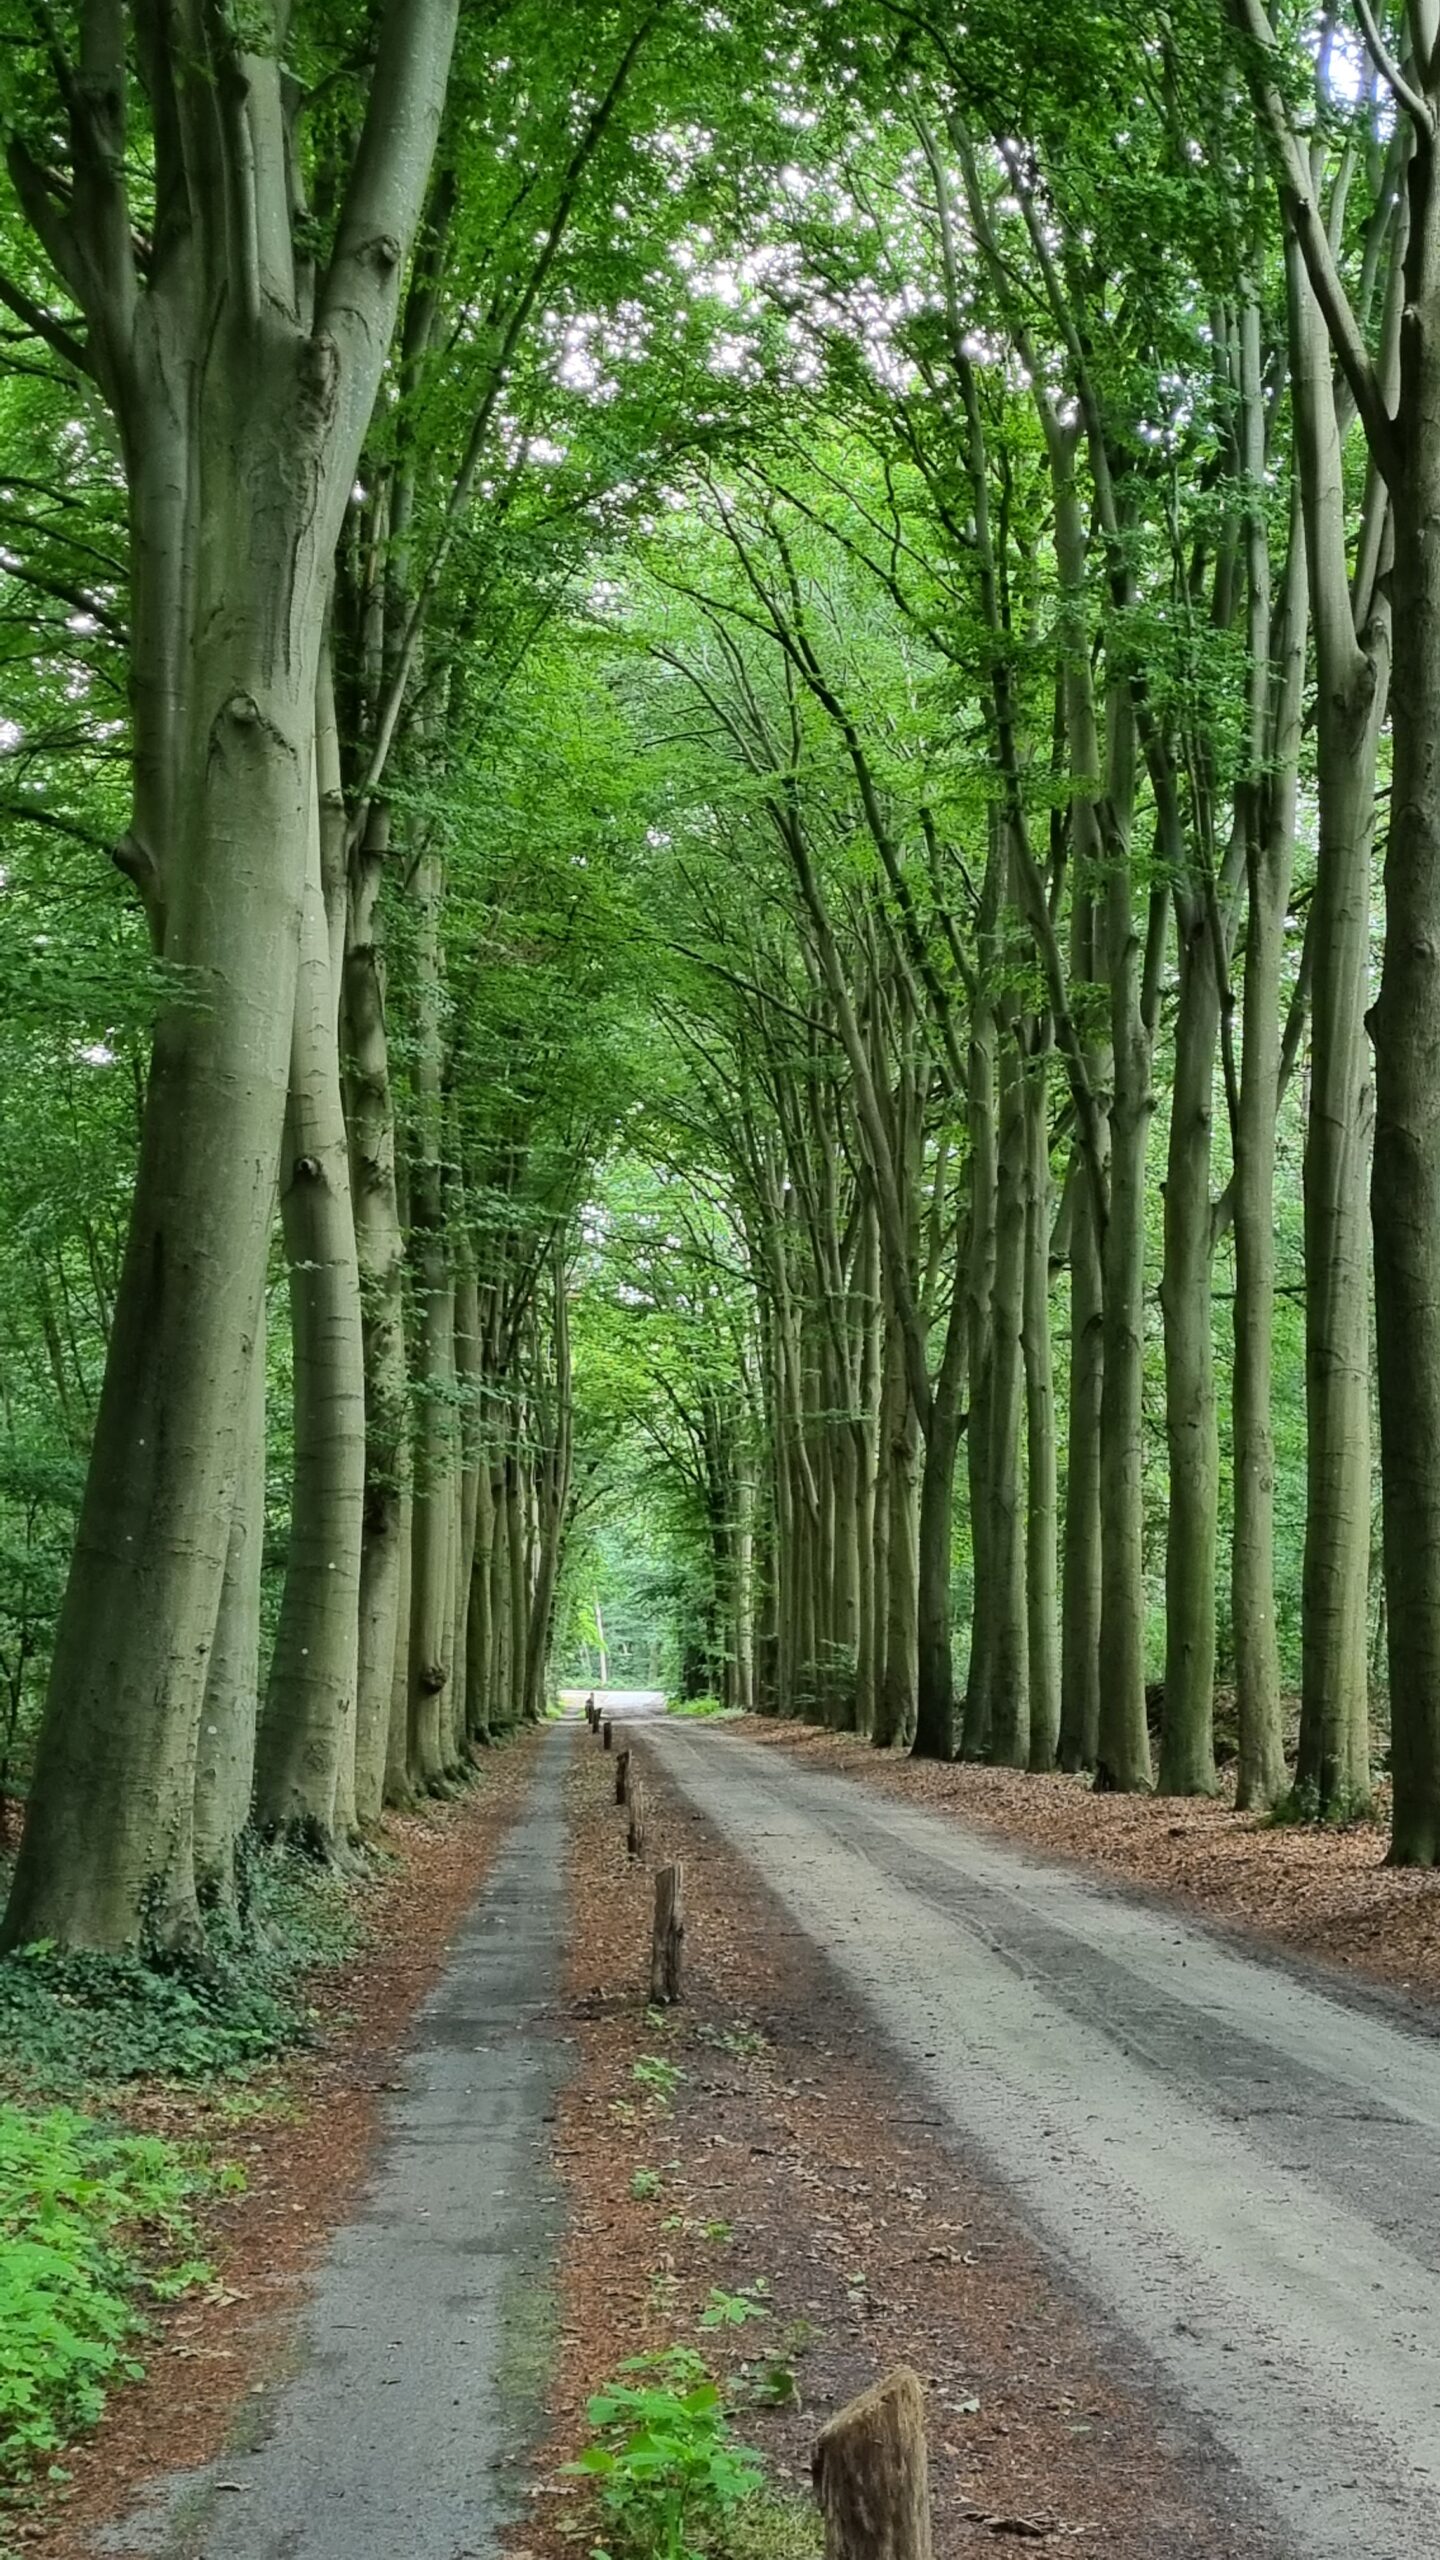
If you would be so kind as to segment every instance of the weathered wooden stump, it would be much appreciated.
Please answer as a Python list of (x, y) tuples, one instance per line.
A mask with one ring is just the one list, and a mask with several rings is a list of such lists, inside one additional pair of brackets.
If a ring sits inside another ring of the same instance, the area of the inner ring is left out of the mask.
[(627, 1833), (627, 1847), (629, 1856), (633, 1859), (643, 1854), (647, 1832), (648, 1807), (643, 1787), (636, 1781), (631, 1784), (628, 1795), (629, 1817)]
[(682, 1865), (675, 1863), (662, 1868), (656, 1872), (650, 1979), (650, 2000), (653, 2005), (669, 2005), (681, 1998), (685, 1926)]
[(608, 1752), (612, 1747), (613, 1727), (612, 1718), (606, 1717), (603, 1722), (602, 1731), (603, 1748)]
[(586, 1720), (592, 1731), (595, 1729), (598, 1714), (594, 1694), (590, 1693), (587, 1697), (585, 1708)]
[(631, 1783), (630, 1776), (631, 1752), (628, 1747), (620, 1750), (616, 1757), (615, 1772), (615, 1803), (621, 1807), (630, 1801)]
[(812, 2467), (816, 2495), (824, 2523), (826, 2560), (931, 2560), (931, 2529), (923, 2388), (914, 2371), (902, 2365), (881, 2382), (850, 2402), (825, 2426), (816, 2443)]

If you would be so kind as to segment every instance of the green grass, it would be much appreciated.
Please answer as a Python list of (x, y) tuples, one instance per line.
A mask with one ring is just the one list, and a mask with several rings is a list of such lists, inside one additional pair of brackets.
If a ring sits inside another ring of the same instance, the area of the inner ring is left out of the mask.
[(669, 1715), (694, 1720), (734, 1719), (742, 1715), (743, 1710), (726, 1706), (712, 1695), (689, 1699), (667, 1699), (665, 1712)]
[(146, 2304), (170, 2298), (211, 2276), (197, 2249), (193, 2209), (201, 2195), (228, 2181), (162, 2138), (115, 2130), (64, 2106), (34, 2112), (0, 2102), (0, 2494), (12, 2508), (42, 2475), (56, 2476), (55, 2457), (72, 2434), (98, 2420), (111, 2384), (141, 2371), (134, 2348), (146, 2325)]

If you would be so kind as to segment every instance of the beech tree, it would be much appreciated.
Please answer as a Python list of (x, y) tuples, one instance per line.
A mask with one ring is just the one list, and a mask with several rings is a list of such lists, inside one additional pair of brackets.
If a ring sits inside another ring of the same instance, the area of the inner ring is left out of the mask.
[[(557, 1630), (615, 1628), (687, 1689), (917, 1750), (1185, 1794), (1360, 1819), (1389, 1726), (1397, 1859), (1432, 1861), (1440, 1790), (1429, 1260), (1433, 1247), (1427, 331), (1435, 50), (1428, 25), (1366, 6), (1353, 26), (1214, 0), (1134, 23), (913, 4), (682, 13), (639, 0), (465, 24), (440, 0), (383, 0), (355, 33), (322, 8), (185, 16), (91, 0), (8, 31), (8, 200), (0, 228), (0, 609), (10, 690), (0, 746), (6, 1081), (23, 1097), (0, 1150), (0, 1711), (27, 1821), (5, 1929), (102, 1947), (195, 1947), (257, 1844), (350, 1862), (392, 1804), (465, 1784), (484, 1741), (544, 1712)], [(1385, 1554), (1372, 1558), (1372, 1329)]]

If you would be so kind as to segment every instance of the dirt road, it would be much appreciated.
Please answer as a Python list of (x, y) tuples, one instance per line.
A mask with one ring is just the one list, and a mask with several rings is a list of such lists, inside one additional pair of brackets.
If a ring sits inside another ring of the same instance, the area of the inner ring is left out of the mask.
[(901, 2068), (927, 2096), (953, 2140), (997, 2172), (1040, 2241), (1155, 2367), (1167, 2390), (1271, 2510), (1279, 2546), (1302, 2560), (1435, 2560), (1440, 2538), (1440, 2043), (1422, 2020), (1249, 1954), (1132, 1896), (826, 1775), (798, 1770), (724, 1732), (652, 1723), (635, 1739), (755, 1869), (865, 2002)]
[(219, 2463), (153, 2483), (141, 2509), (103, 2530), (87, 2549), (116, 2560), (489, 2560), (518, 2505), (523, 2460), (540, 2429), (549, 2353), (549, 2271), (557, 2232), (549, 2127), (566, 2055), (554, 2012), (566, 1929), (561, 1778), (572, 1736), (554, 1730), (541, 1747), (521, 1812), (453, 1948), (443, 1977), (420, 2011), (361, 2213), (336, 2234), (287, 2360)]

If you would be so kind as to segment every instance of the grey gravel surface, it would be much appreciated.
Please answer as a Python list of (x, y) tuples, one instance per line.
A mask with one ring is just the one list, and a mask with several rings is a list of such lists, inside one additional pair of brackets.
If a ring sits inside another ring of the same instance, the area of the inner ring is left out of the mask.
[(1197, 2450), (1233, 2469), (1237, 2502), (1269, 2519), (1278, 2548), (1308, 2560), (1436, 2560), (1440, 2528), (1440, 2041), (1423, 2024), (1229, 1944), (1147, 1901), (829, 1773), (806, 1770), (721, 1730), (653, 1724), (642, 1746), (771, 1889), (864, 2001), (910, 2089), (923, 2093), (941, 2129), (999, 2178), (1042, 2247), (1125, 2334), (1127, 2358), (1154, 2372), (1169, 2415), (1188, 2412)]
[(160, 2483), (142, 2513), (106, 2530), (95, 2549), (109, 2553), (153, 2552), (191, 2560), (490, 2560), (499, 2527), (517, 2511), (525, 2455), (539, 2424), (549, 2354), (550, 2272), (558, 2222), (548, 2132), (565, 2052), (553, 2022), (565, 1940), (562, 1775), (571, 1737), (557, 1729), (546, 1739), (524, 1808), (417, 2022), (403, 2092), (388, 2103), (382, 2152), (359, 2217), (335, 2237), (299, 2334), (292, 2374), (258, 2402), (264, 2440), (204, 2471)]

